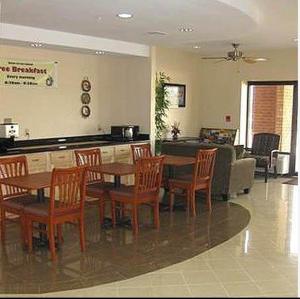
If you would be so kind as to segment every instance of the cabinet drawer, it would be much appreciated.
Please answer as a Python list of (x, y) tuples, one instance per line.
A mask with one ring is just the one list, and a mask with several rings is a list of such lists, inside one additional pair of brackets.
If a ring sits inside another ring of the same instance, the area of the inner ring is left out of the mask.
[(35, 173), (49, 171), (48, 157), (47, 153), (37, 153), (35, 154), (27, 154), (26, 157), (27, 160), (29, 173)]
[(50, 155), (50, 163), (52, 168), (56, 167), (57, 168), (66, 168), (75, 166), (74, 162), (73, 153), (72, 151), (59, 151), (55, 152), (51, 152)]
[(118, 157), (130, 157), (131, 155), (131, 149), (129, 145), (120, 145), (115, 147), (115, 156)]
[(110, 163), (114, 161), (114, 147), (102, 147), (100, 148), (101, 154), (102, 163)]

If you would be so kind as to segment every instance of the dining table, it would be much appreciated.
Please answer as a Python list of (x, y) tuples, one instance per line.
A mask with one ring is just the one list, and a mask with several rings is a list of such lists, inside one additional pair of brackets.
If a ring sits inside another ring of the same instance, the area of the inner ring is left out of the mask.
[[(45, 197), (45, 191), (44, 193), (45, 188), (49, 188), (51, 185), (52, 172), (41, 172), (37, 173), (30, 174), (14, 177), (4, 178), (0, 179), (0, 184), (24, 189), (32, 191), (36, 189), (37, 195), (37, 202), (45, 202), (46, 198)], [(48, 246), (48, 241), (46, 235), (40, 232), (38, 237), (33, 237), (33, 244), (38, 247)], [(39, 224), (40, 228), (43, 229), (45, 228), (45, 225)]]

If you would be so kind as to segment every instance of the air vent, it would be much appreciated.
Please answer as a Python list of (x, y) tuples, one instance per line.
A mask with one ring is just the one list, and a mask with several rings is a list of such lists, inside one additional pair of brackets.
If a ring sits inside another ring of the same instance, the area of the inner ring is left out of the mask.
[(154, 35), (163, 36), (168, 34), (166, 32), (156, 31), (149, 31), (151, 32), (146, 32), (150, 35)]

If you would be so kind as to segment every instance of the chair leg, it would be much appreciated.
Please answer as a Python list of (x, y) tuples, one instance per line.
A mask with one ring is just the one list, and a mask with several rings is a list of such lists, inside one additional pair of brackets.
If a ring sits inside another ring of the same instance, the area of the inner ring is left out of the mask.
[(51, 255), (51, 257), (52, 261), (56, 261), (55, 243), (55, 227), (53, 223), (49, 223), (49, 228), (48, 232), (49, 244)]
[(187, 192), (186, 196), (187, 203), (186, 207), (188, 216), (190, 215), (190, 211), (192, 207), (191, 206), (191, 194), (190, 190), (185, 191)]
[(63, 243), (64, 241), (62, 233), (62, 224), (58, 224), (57, 227), (57, 231), (58, 239), (59, 243)]
[(27, 229), (25, 221), (25, 219), (24, 215), (20, 215), (21, 232), (21, 238), (24, 245), (28, 244), (27, 243)]
[(211, 203), (211, 188), (209, 187), (206, 191), (206, 202), (208, 210), (210, 211), (212, 210)]
[(191, 200), (192, 216), (196, 216), (196, 205), (195, 194), (195, 190), (192, 190), (190, 191), (191, 195), (190, 200)]
[(112, 225), (114, 229), (116, 226), (116, 203), (114, 199), (112, 199), (111, 204), (111, 209)]
[(79, 223), (80, 239), (80, 243), (81, 251), (84, 252), (86, 248), (85, 243), (85, 235), (84, 224), (84, 220), (82, 217), (80, 220), (79, 218)]
[(174, 200), (174, 193), (173, 189), (169, 189), (169, 211), (172, 212), (173, 212)]
[(159, 210), (159, 202), (160, 201), (156, 200), (153, 207), (154, 211), (153, 216), (154, 214), (154, 224), (156, 228), (157, 229), (161, 228), (160, 227)]
[(104, 200), (101, 198), (99, 198), (99, 213), (100, 223), (103, 224), (104, 220)]
[(137, 212), (138, 214), (137, 207), (138, 206), (134, 205), (132, 207), (132, 223), (133, 233), (136, 234), (138, 233), (138, 219), (137, 219), (138, 217)]
[(268, 166), (269, 165), (265, 166), (265, 183), (267, 183), (268, 177)]
[(26, 219), (25, 221), (26, 225), (27, 237), (28, 245), (28, 249), (29, 253), (32, 253), (33, 246), (32, 241), (32, 229), (33, 231), (32, 226), (33, 224), (31, 219)]
[(6, 215), (5, 210), (1, 209), (1, 218), (0, 222), (1, 230), (1, 240), (3, 244), (5, 241), (5, 225), (6, 227), (5, 219)]
[(274, 176), (276, 179), (278, 175), (277, 172), (277, 167), (278, 166), (274, 165)]

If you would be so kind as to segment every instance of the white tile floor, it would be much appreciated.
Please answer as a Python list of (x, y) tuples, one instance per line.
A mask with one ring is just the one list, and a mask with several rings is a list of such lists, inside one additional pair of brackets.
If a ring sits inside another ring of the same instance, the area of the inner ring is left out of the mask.
[(44, 296), (93, 297), (194, 297), (250, 297), (297, 297), (297, 276), (298, 272), (297, 249), (299, 232), (296, 225), (299, 210), (297, 206), (299, 199), (296, 192), (296, 186), (281, 184), (286, 179), (270, 179), (266, 185), (262, 180), (257, 180), (249, 195), (242, 194), (230, 200), (247, 208), (251, 214), (249, 226), (236, 236), (220, 245), (191, 259), (151, 273), (127, 280), (90, 288), (64, 292), (44, 294)]

